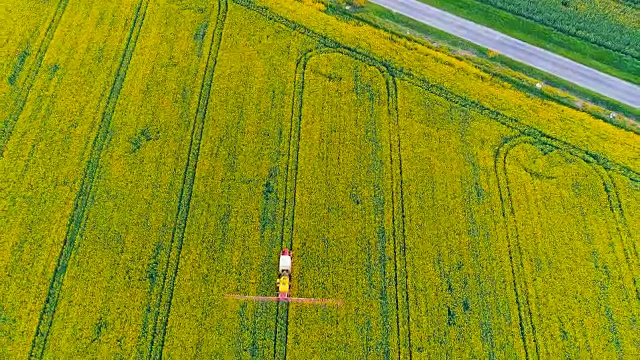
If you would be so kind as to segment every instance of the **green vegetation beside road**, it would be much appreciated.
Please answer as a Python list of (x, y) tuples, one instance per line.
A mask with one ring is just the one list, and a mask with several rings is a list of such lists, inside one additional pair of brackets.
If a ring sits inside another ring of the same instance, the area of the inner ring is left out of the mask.
[[(532, 2), (512, 1), (508, 4), (501, 0), (418, 0), (424, 3), (444, 10), (469, 20), (489, 27), (508, 35), (548, 50), (598, 70), (636, 84), (640, 84), (640, 10), (611, 1), (611, 10), (606, 13), (597, 13), (597, 7), (584, 4), (585, 0), (576, 1), (564, 0), (563, 3), (570, 3), (568, 8), (563, 7), (559, 1), (539, 0)], [(638, 19), (634, 20), (631, 14), (638, 14)]]

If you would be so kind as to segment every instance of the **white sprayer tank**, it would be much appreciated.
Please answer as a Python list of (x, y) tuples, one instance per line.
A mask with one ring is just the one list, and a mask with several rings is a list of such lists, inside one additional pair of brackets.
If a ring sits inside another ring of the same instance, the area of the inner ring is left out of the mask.
[(288, 271), (290, 274), (291, 270), (291, 256), (289, 255), (281, 255), (280, 257), (279, 268), (279, 272)]

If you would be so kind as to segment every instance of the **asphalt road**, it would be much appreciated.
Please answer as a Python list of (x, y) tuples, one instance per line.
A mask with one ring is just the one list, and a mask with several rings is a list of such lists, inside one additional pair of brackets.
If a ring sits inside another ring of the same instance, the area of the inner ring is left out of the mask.
[(477, 24), (415, 0), (370, 0), (371, 2), (403, 15), (459, 37), (546, 72), (590, 90), (636, 108), (640, 108), (640, 87), (607, 74), (598, 71), (548, 51), (523, 42), (481, 25)]

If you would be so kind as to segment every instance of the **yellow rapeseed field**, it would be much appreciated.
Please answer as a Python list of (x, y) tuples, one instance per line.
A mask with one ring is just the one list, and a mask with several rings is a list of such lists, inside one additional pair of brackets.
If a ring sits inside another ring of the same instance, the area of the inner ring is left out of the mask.
[[(26, 0), (1, 3), (0, 104), (0, 358), (288, 358), (292, 359), (439, 358), (634, 358), (640, 351), (640, 136), (552, 102), (523, 94), (464, 62), (349, 19), (325, 15), (321, 5), (288, 0), (123, 0), (100, 2)], [(224, 294), (273, 296), (280, 249), (293, 249), (292, 296), (343, 300), (341, 305), (253, 302), (224, 298)]]

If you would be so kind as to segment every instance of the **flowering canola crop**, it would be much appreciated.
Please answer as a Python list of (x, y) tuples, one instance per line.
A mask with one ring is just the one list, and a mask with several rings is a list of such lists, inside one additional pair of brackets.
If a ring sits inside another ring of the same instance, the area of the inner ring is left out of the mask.
[[(96, 4), (62, 0), (56, 3), (28, 1), (11, 4), (25, 21), (10, 21), (0, 67), (2, 73), (0, 147), (0, 211), (3, 225), (0, 264), (0, 357), (289, 358), (293, 359), (440, 358), (628, 357), (640, 352), (640, 274), (638, 252), (640, 235), (640, 143), (638, 135), (545, 100), (530, 97), (464, 63), (433, 50), (352, 21), (328, 16), (317, 8), (289, 0), (173, 1), (125, 0)], [(341, 299), (342, 306), (236, 301), (223, 294), (273, 295), (279, 250), (293, 249), (292, 296)]]

